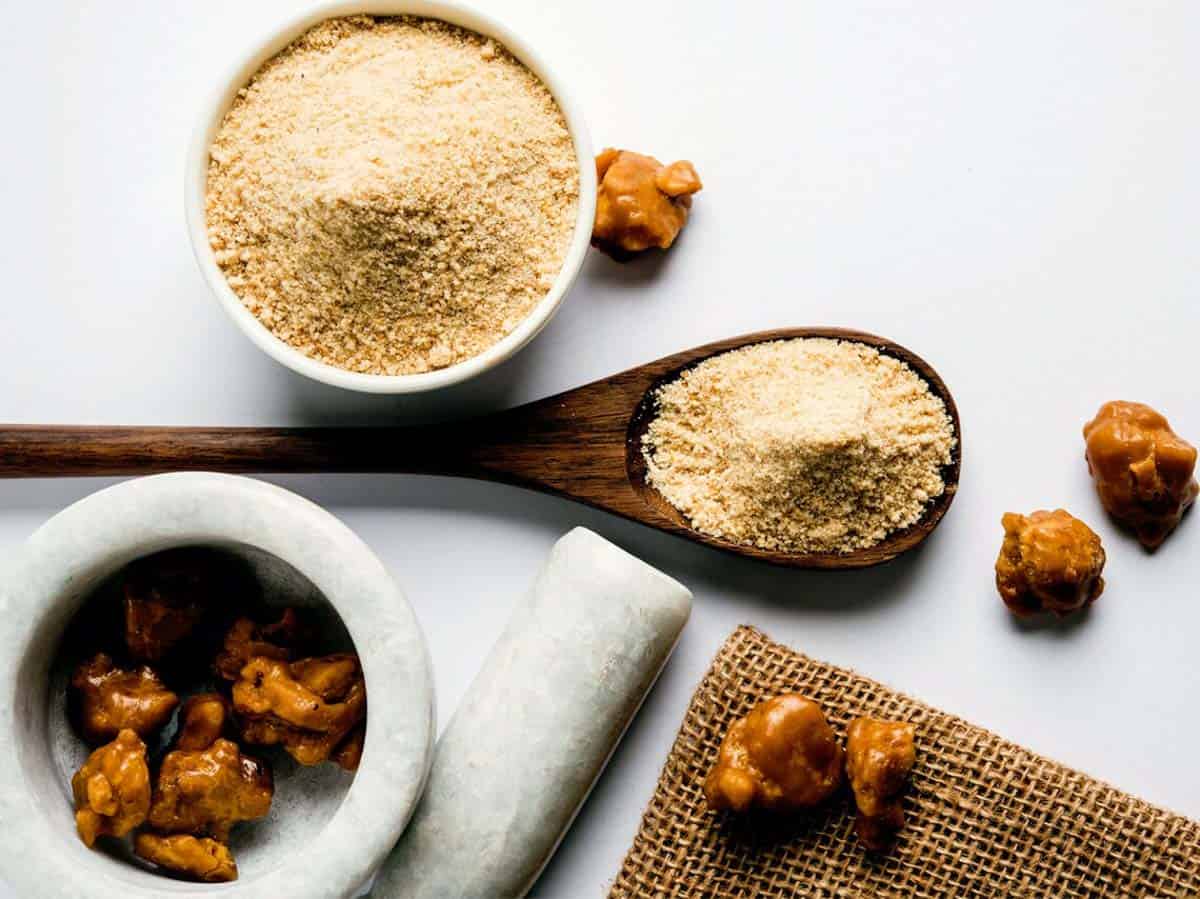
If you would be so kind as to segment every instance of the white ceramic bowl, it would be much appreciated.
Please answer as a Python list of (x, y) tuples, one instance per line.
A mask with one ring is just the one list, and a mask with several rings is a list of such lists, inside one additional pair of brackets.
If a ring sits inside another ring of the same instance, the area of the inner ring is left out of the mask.
[[(0, 767), (0, 871), (21, 896), (106, 899), (214, 895), (251, 899), (340, 899), (354, 894), (390, 851), (412, 815), (430, 769), (434, 731), (433, 686), (425, 642), (410, 607), (382, 563), (356, 535), (320, 507), (277, 487), (241, 477), (186, 473), (144, 478), (103, 490), (69, 507), (37, 531), (0, 574), (0, 748), (5, 762)], [(235, 828), (233, 846), (240, 870), (239, 881), (221, 885), (192, 884), (169, 879), (107, 852), (86, 849), (75, 833), (69, 779), (86, 752), (66, 722), (60, 656), (67, 626), (95, 588), (134, 559), (182, 544), (214, 546), (244, 559), (266, 594), (294, 594), (335, 611), (362, 660), (371, 705), (361, 767), (352, 778), (330, 765), (277, 773), (276, 797), (267, 819)]]
[[(394, 394), (425, 392), (465, 381), (501, 364), (530, 342), (553, 317), (576, 278), (587, 254), (595, 215), (596, 179), (593, 150), (581, 110), (563, 83), (525, 41), (494, 20), (453, 0), (339, 0), (322, 4), (282, 26), (263, 41), (230, 74), (206, 106), (189, 151), (186, 174), (186, 215), (193, 249), (203, 275), (218, 300), (239, 328), (263, 351), (292, 370), (320, 382), (360, 392)], [(205, 197), (209, 148), (233, 99), (261, 65), (314, 25), (326, 19), (356, 14), (409, 15), (440, 19), (497, 40), (545, 83), (561, 109), (573, 141), (579, 167), (579, 202), (573, 237), (557, 279), (542, 300), (513, 331), (479, 355), (446, 368), (427, 373), (387, 376), (352, 372), (312, 359), (278, 338), (249, 311), (226, 282), (208, 240), (205, 215)]]

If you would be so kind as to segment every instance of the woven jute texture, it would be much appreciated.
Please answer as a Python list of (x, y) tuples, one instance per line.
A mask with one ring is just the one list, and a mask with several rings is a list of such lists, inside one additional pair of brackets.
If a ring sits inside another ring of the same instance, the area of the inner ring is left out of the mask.
[[(1200, 823), (1167, 812), (847, 670), (820, 663), (773, 642), (755, 629), (742, 627), (725, 643), (695, 694), (632, 847), (613, 886), (611, 897), (857, 897), (921, 899), (925, 897), (1150, 897), (1172, 899), (1200, 897)], [(786, 692), (799, 692), (819, 702), (842, 740), (849, 720), (861, 715), (911, 721), (917, 727), (917, 763), (904, 800), (907, 826), (889, 854), (873, 858), (861, 849), (853, 832), (853, 804), (847, 792), (802, 822), (735, 821), (707, 810), (701, 787), (728, 726), (760, 700)]]

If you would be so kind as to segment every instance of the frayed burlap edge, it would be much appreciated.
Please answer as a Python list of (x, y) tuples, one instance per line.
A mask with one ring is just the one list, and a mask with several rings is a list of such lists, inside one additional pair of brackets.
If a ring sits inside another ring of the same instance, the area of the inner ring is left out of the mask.
[[(1200, 823), (1172, 814), (849, 671), (817, 662), (774, 642), (752, 627), (741, 627), (726, 641), (694, 696), (634, 842), (612, 887), (611, 897), (768, 897), (905, 899), (991, 897), (1154, 897), (1158, 899), (1200, 898)], [(733, 821), (708, 811), (700, 788), (729, 724), (762, 699), (791, 690), (818, 701), (841, 738), (850, 719), (861, 714), (916, 723), (918, 761), (905, 802), (907, 825), (892, 852), (876, 858), (864, 852), (854, 836), (852, 803), (845, 794), (803, 822)]]

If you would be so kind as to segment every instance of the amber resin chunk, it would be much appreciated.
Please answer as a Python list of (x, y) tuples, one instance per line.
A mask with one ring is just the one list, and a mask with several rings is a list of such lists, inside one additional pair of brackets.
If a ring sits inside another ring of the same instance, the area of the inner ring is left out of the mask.
[(721, 745), (717, 762), (705, 781), (704, 790), (709, 804), (713, 809), (745, 812), (752, 808), (787, 810), (810, 808), (824, 802), (841, 784), (843, 773), (843, 753), (820, 707), (814, 702), (798, 694), (786, 694), (759, 703), (745, 716), (732, 724)]
[(1197, 459), (1197, 449), (1175, 434), (1165, 417), (1150, 407), (1140, 403), (1113, 401), (1103, 405), (1093, 420), (1084, 425), (1087, 463), (1102, 504), (1116, 522), (1131, 531), (1147, 549), (1157, 548), (1175, 528), (1200, 491), (1194, 475)]
[(228, 723), (229, 713), (228, 701), (218, 693), (205, 693), (192, 696), (186, 701), (181, 709), (179, 719), (179, 728), (173, 748), (186, 751), (197, 751), (207, 749), (222, 735)]
[(1085, 607), (1095, 601), (1104, 590), (1103, 570), (1106, 557), (1099, 537), (1081, 521), (1060, 509), (1053, 511), (1037, 511), (1028, 516), (1012, 513), (1004, 514), (1002, 521), (1006, 534), (995, 567), (997, 587), (1004, 602), (1015, 615), (1024, 616), (1046, 611), (1062, 616)]
[(72, 790), (77, 811), (75, 817), (78, 834), (87, 847), (93, 846), (98, 837), (106, 835), (123, 837), (146, 820), (151, 800), (150, 776), (146, 755), (146, 746), (134, 731), (125, 729), (120, 731), (112, 742), (95, 750), (72, 778)]
[(915, 762), (914, 725), (907, 723), (857, 717), (847, 729), (847, 747), (846, 768), (859, 814), (856, 823), (856, 831), (865, 847), (877, 851), (884, 850), (891, 844), (905, 821), (899, 796), (906, 784)]
[(238, 875), (236, 863), (227, 845), (207, 837), (198, 837), (187, 834), (161, 835), (150, 833), (141, 833), (135, 838), (134, 851), (141, 858), (165, 869), (193, 880), (211, 883), (235, 881)]
[(366, 719), (366, 686), (357, 658), (354, 654), (338, 654), (301, 660), (291, 664), (268, 658), (254, 658), (243, 670), (233, 689), (233, 700), (243, 741), (257, 745), (281, 745), (300, 764), (314, 765), (329, 759), (357, 725)]
[(178, 703), (178, 696), (166, 687), (155, 672), (148, 666), (143, 665), (131, 670), (124, 670), (115, 666), (112, 659), (104, 653), (99, 653), (90, 660), (81, 664), (73, 674), (71, 683), (74, 717), (84, 739), (94, 746), (114, 738), (122, 729), (129, 729), (144, 738), (150, 737), (167, 722)]
[(184, 833), (210, 836), (221, 842), (226, 842), (232, 827), (239, 822), (262, 818), (268, 814), (273, 794), (273, 777), (266, 763), (240, 752), (237, 745), (229, 740), (217, 739), (207, 749), (199, 751), (176, 750), (167, 754), (160, 769), (149, 814), (149, 823), (155, 830), (165, 833)]
[(596, 157), (598, 192), (592, 245), (619, 261), (627, 261), (639, 253), (652, 248), (668, 249), (674, 242), (687, 220), (692, 201), (691, 196), (703, 188), (691, 162), (679, 161), (665, 166), (655, 158), (625, 150), (607, 148)]
[(278, 620), (268, 624), (260, 624), (247, 617), (238, 618), (225, 635), (222, 647), (214, 663), (214, 672), (218, 677), (231, 682), (238, 680), (242, 669), (256, 656), (285, 661), (293, 659), (297, 648), (304, 643), (308, 635), (296, 609), (286, 608)]
[(331, 760), (340, 767), (347, 771), (356, 771), (361, 761), (365, 739), (366, 727), (365, 722), (356, 727), (345, 738), (332, 754)]

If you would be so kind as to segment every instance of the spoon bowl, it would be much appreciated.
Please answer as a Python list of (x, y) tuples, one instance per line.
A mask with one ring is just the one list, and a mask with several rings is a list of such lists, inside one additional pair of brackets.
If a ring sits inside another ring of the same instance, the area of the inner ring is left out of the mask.
[[(512, 484), (575, 500), (727, 552), (787, 567), (832, 569), (863, 568), (888, 561), (922, 543), (941, 521), (957, 493), (961, 458), (961, 424), (953, 397), (933, 368), (916, 354), (886, 339), (862, 332), (830, 328), (791, 328), (748, 334), (680, 352), (555, 396), (476, 419), (424, 427), (337, 428), (107, 428), (0, 426), (0, 477), (111, 476), (195, 469), (236, 473), (359, 472), (397, 472), (466, 477)], [(956, 440), (950, 463), (943, 467), (944, 493), (930, 501), (920, 520), (870, 547), (847, 553), (798, 553), (764, 550), (699, 533), (647, 480), (642, 440), (654, 415), (654, 396), (658, 388), (705, 359), (752, 344), (798, 338), (826, 338), (863, 343), (908, 365), (944, 403)]]
[[(868, 567), (888, 561), (920, 544), (940, 522), (953, 501), (959, 481), (961, 462), (961, 426), (957, 407), (947, 387), (933, 368), (916, 354), (895, 343), (869, 333), (835, 328), (795, 328), (749, 334), (689, 350), (652, 364), (672, 362), (672, 366), (647, 388), (630, 419), (626, 444), (626, 464), (629, 482), (645, 504), (691, 539), (718, 549), (789, 567), (831, 569)], [(763, 549), (723, 539), (695, 530), (685, 516), (648, 482), (648, 472), (643, 448), (645, 435), (657, 413), (655, 397), (659, 389), (705, 360), (729, 351), (757, 343), (796, 338), (827, 338), (865, 344), (904, 363), (929, 385), (931, 392), (943, 402), (952, 424), (955, 440), (950, 462), (942, 467), (941, 474), (945, 489), (941, 495), (930, 500), (921, 518), (908, 527), (892, 532), (882, 542), (850, 553), (790, 553)]]

